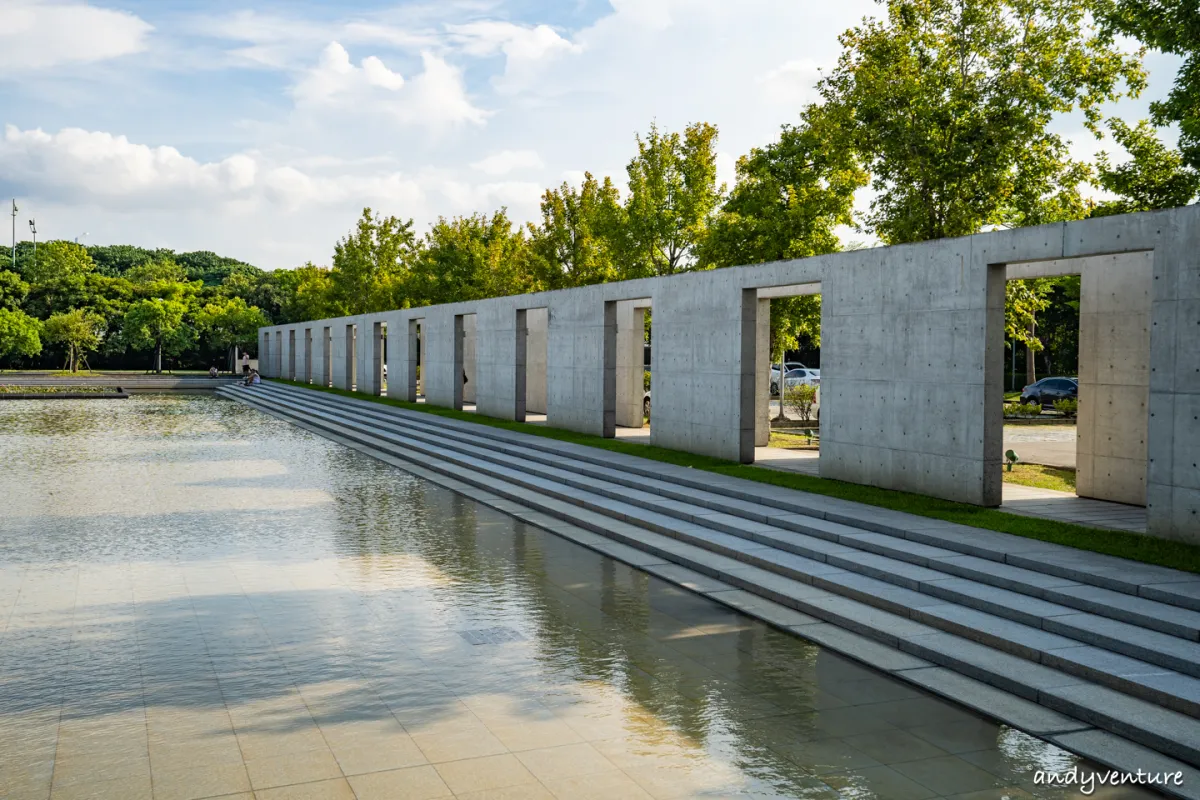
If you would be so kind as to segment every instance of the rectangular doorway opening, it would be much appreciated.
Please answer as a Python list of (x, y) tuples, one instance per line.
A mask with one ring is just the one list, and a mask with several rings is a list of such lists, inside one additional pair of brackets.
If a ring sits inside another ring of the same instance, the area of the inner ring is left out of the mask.
[(614, 437), (649, 444), (652, 412), (652, 302), (650, 297), (643, 297), (614, 302), (615, 323), (614, 406)]
[(304, 328), (303, 382), (307, 385), (313, 382), (312, 327)]
[(523, 392), (523, 409), (518, 402), (518, 408), (524, 415), (518, 420), (536, 424), (545, 424), (547, 408), (547, 376), (549, 311), (547, 307), (523, 309), (518, 312), (518, 372), (523, 363), (524, 379), (518, 376), (518, 396)]
[[(819, 475), (821, 412), (821, 284), (817, 282), (757, 288), (755, 295), (753, 363), (753, 426), (754, 461), (766, 466), (813, 476)], [(744, 352), (750, 357), (749, 342)]]
[(297, 376), (296, 367), (296, 333), (295, 329), (289, 329), (288, 334), (288, 364), (287, 379), (295, 381)]
[(993, 340), (988, 348), (1004, 355), (1003, 367), (989, 361), (988, 414), (1003, 417), (987, 429), (992, 432), (985, 441), (985, 458), (1001, 473), (1003, 510), (1100, 527), (1144, 532), (1148, 457), (1150, 322), (1153, 276), (1153, 252), (1146, 251), (1003, 265), (1005, 284), (1003, 330), (993, 323), (991, 336), (1004, 336), (1003, 349)]
[(453, 407), (458, 410), (476, 412), (476, 391), (477, 343), (476, 339), (477, 323), (477, 315), (473, 313), (454, 316), (454, 386)]

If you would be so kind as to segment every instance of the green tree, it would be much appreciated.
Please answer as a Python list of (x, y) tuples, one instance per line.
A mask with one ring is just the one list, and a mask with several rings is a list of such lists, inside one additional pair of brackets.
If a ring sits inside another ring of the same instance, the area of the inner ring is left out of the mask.
[(43, 325), (43, 334), (47, 343), (63, 345), (66, 351), (66, 359), (65, 368), (73, 373), (77, 371), (81, 359), (85, 358), (87, 352), (95, 351), (100, 345), (104, 322), (103, 317), (79, 308), (71, 311), (53, 315)]
[(365, 208), (354, 230), (336, 244), (331, 274), (333, 303), (344, 314), (360, 314), (407, 307), (406, 286), (415, 250), (416, 241), (412, 220), (404, 221), (392, 216), (373, 215), (371, 208)]
[(339, 311), (333, 299), (333, 283), (330, 269), (309, 262), (292, 270), (280, 270), (270, 273), (271, 277), (276, 277), (281, 288), (281, 305), (279, 322), (295, 322), (322, 319), (338, 315)]
[(517, 294), (536, 289), (534, 278), (529, 269), (528, 245), (521, 230), (514, 228), (503, 209), (490, 216), (479, 214), (447, 220), (441, 217), (428, 233), (417, 261), (414, 294), (421, 303), (436, 304)]
[(608, 176), (600, 183), (588, 172), (579, 190), (565, 182), (559, 188), (545, 191), (541, 203), (542, 221), (540, 225), (528, 225), (529, 247), (537, 282), (547, 289), (569, 288), (620, 279), (621, 272), (618, 263), (621, 253), (620, 238), (624, 228), (624, 213), (617, 190)]
[(707, 233), (708, 227), (724, 195), (725, 187), (717, 184), (716, 155), (717, 127), (706, 123), (695, 123), (687, 127), (683, 133), (661, 132), (654, 123), (645, 138), (637, 137), (638, 154), (628, 163), (629, 195), (626, 205), (627, 228), (631, 258), (625, 278), (672, 274), (693, 268), (696, 262), (696, 249)]
[(183, 269), (186, 280), (200, 280), (206, 286), (218, 286), (231, 274), (239, 273), (255, 276), (262, 274), (262, 270), (254, 266), (236, 259), (218, 255), (210, 251), (196, 251), (176, 255), (174, 261)]
[(95, 266), (86, 248), (72, 242), (62, 241), (51, 241), (38, 245), (36, 257), (24, 272), (24, 279), (32, 284), (52, 285), (81, 280), (85, 274), (94, 271)]
[(1200, 172), (1185, 166), (1180, 152), (1164, 146), (1148, 121), (1142, 121), (1132, 128), (1118, 118), (1108, 122), (1116, 142), (1128, 152), (1131, 159), (1121, 164), (1113, 164), (1106, 152), (1100, 152), (1097, 157), (1098, 183), (1104, 189), (1117, 195), (1119, 199), (1100, 203), (1092, 212), (1093, 217), (1184, 206), (1192, 202), (1200, 188)]
[[(88, 252), (100, 273), (110, 277), (117, 277), (122, 275), (130, 269), (136, 266), (158, 260), (162, 251), (156, 251), (130, 245), (94, 245), (86, 247)], [(170, 251), (164, 251), (169, 256)]]
[(30, 287), (17, 273), (5, 270), (0, 270), (0, 309), (16, 310), (22, 305), (29, 293)]
[(39, 334), (41, 327), (39, 321), (20, 310), (0, 307), (0, 358), (11, 359), (37, 356), (43, 350)]
[(195, 321), (198, 328), (205, 332), (211, 343), (225, 351), (230, 365), (232, 365), (235, 347), (247, 348), (256, 342), (258, 329), (268, 325), (269, 321), (259, 308), (247, 305), (241, 298), (223, 298), (207, 304), (197, 312)]
[(1142, 91), (1145, 81), (1139, 55), (1126, 54), (1091, 24), (1089, 12), (1095, 0), (887, 0), (888, 22), (869, 20), (841, 35), (844, 51), (832, 73), (817, 85), (831, 118), (841, 127), (871, 173), (875, 197), (867, 220), (881, 240), (890, 244), (970, 234), (990, 225), (1025, 225), (1083, 216), (1085, 206), (1077, 188), (1089, 170), (1068, 157), (1067, 142), (1047, 129), (1054, 117), (1080, 108), (1090, 129), (1098, 130), (1099, 104)]
[(190, 327), (183, 324), (187, 306), (182, 300), (157, 297), (138, 300), (130, 305), (124, 316), (122, 337), (126, 345), (136, 350), (153, 350), (152, 372), (162, 373), (163, 355), (178, 355), (193, 341), (194, 335)]
[(1182, 56), (1184, 63), (1177, 74), (1173, 88), (1167, 99), (1151, 104), (1151, 111), (1154, 121), (1161, 126), (1176, 122), (1180, 130), (1179, 144), (1185, 164), (1194, 169), (1200, 169), (1200, 6), (1193, 0), (1096, 0), (1097, 12), (1111, 30), (1129, 35), (1158, 50)]
[(123, 273), (122, 277), (138, 286), (147, 286), (161, 282), (176, 283), (182, 283), (188, 280), (185, 270), (171, 258), (144, 262), (130, 268)]

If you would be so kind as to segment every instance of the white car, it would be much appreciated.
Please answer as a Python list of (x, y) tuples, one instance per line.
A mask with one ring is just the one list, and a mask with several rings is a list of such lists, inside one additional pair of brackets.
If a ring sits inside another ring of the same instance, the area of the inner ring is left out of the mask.
[(819, 386), (821, 382), (820, 373), (820, 369), (800, 368), (789, 370), (786, 375), (784, 381), (786, 387), (791, 388), (800, 385), (808, 385)]

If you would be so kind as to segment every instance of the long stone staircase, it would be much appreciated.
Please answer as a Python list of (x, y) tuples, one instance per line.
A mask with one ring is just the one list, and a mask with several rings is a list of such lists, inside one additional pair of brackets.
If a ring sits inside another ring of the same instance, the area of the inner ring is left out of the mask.
[(1196, 575), (539, 437), (270, 382), (254, 387), (224, 386), (219, 393), (442, 483), (521, 518), (712, 597), (1112, 767), (1186, 773), (1182, 786), (1167, 788), (1175, 796), (1200, 797), (1200, 599), (1200, 576)]

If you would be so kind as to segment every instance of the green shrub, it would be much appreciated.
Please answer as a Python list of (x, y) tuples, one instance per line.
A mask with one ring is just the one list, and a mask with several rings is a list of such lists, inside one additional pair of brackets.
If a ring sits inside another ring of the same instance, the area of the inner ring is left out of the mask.
[(1077, 398), (1064, 398), (1055, 401), (1053, 405), (1056, 411), (1060, 412), (1064, 416), (1068, 418), (1075, 418), (1078, 412), (1078, 402)]
[(817, 394), (817, 387), (810, 385), (802, 384), (785, 388), (783, 401), (785, 408), (799, 415), (801, 419), (807, 421), (811, 419), (812, 408)]
[(651, 370), (644, 370), (643, 377), (643, 391), (650, 391), (651, 387)]
[(1004, 418), (1035, 418), (1041, 415), (1041, 405), (1037, 403), (1022, 404), (1018, 403), (1006, 404), (1004, 407)]

